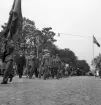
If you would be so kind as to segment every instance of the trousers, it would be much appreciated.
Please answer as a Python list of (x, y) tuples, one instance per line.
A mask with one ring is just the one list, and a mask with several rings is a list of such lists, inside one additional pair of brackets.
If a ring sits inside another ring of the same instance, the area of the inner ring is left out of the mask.
[(6, 64), (5, 70), (3, 78), (3, 82), (8, 82), (8, 78), (9, 78), (11, 71), (12, 73), (13, 67), (13, 60), (9, 60)]

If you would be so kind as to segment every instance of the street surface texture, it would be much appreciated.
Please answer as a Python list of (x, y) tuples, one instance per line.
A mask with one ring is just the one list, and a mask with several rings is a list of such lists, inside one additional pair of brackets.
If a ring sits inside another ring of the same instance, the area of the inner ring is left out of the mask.
[[(101, 105), (101, 79), (93, 77), (89, 77), (85, 76), (86, 77), (71, 77), (63, 79), (56, 80), (52, 80), (28, 79), (25, 77), (24, 77), (21, 79), (20, 79), (17, 77), (14, 78), (12, 83), (6, 84), (0, 84), (0, 105)], [(0, 78), (0, 82), (2, 80), (1, 76)]]

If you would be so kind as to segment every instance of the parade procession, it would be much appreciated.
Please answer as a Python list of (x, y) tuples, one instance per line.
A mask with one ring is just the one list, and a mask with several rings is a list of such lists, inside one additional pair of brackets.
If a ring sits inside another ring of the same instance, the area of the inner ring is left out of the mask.
[[(85, 75), (89, 70), (89, 69), (85, 72), (81, 69), (75, 66), (74, 68), (73, 64), (74, 66), (73, 62), (76, 62), (77, 58), (71, 50), (65, 49), (63, 55), (62, 53), (63, 51), (60, 49), (57, 50), (57, 47), (53, 44), (56, 40), (53, 38), (55, 35), (55, 33), (53, 32), (51, 27), (47, 28), (45, 28), (41, 31), (36, 29), (34, 25), (36, 24), (32, 21), (25, 18), (23, 18), (22, 13), (21, 4), (21, 0), (14, 0), (11, 10), (9, 14), (9, 18), (7, 23), (3, 26), (2, 27), (3, 29), (1, 33), (1, 39), (0, 46), (1, 44), (0, 53), (0, 74), (1, 74), (3, 78), (1, 84), (7, 84), (8, 82), (12, 82), (13, 78), (18, 75), (19, 77), (19, 79), (23, 77), (21, 76), (26, 76), (26, 78), (32, 79), (33, 77), (40, 78), (40, 79), (43, 78), (44, 80), (52, 78), (52, 79), (55, 78), (57, 79), (70, 76), (83, 75)], [(20, 47), (21, 43), (19, 40), (23, 40), (24, 47)], [(29, 48), (28, 50), (29, 46), (25, 47), (28, 43), (32, 43), (32, 45), (30, 49)], [(74, 56), (74, 58), (71, 57), (70, 59), (67, 59), (71, 56)], [(67, 52), (66, 51), (70, 53), (70, 56), (66, 53)], [(67, 54), (67, 58), (65, 57), (65, 53)], [(29, 32), (29, 36), (25, 33), (27, 33)], [(83, 61), (83, 62), (87, 65), (85, 61)], [(30, 32), (31, 30), (32, 32), (32, 33)], [(22, 39), (19, 38), (23, 37), (22, 38)], [(27, 39), (29, 38), (30, 36), (30, 39)], [(64, 57), (60, 57), (63, 56), (64, 55)], [(48, 36), (46, 35), (49, 34)], [(59, 53), (60, 50), (60, 55)], [(75, 59), (74, 61), (72, 60)]]
[(0, 5), (0, 105), (101, 105), (101, 0), (1, 0)]
[(0, 72), (2, 76), (3, 74), (3, 79), (1, 84), (7, 84), (9, 78), (9, 82), (11, 82), (14, 76), (19, 75), (19, 78), (22, 78), (23, 75), (27, 75), (25, 76), (31, 79), (33, 77), (33, 73), (34, 74), (36, 78), (41, 78), (43, 76), (44, 80), (45, 79), (57, 77), (56, 78), (64, 77), (62, 76), (68, 75), (68, 73), (66, 74), (67, 69), (66, 64), (62, 61), (60, 59), (58, 55), (52, 55), (49, 50), (45, 49), (42, 52), (41, 56), (38, 56), (38, 54), (32, 54), (34, 55), (28, 57), (23, 53), (18, 52), (17, 45), (17, 40), (16, 42), (19, 33), (22, 31), (23, 25), (23, 20), (21, 8), (21, 0), (14, 0), (14, 2), (11, 10), (9, 14), (9, 17), (8, 22), (6, 26), (3, 31), (1, 43), (0, 60), (1, 58), (0, 65)]

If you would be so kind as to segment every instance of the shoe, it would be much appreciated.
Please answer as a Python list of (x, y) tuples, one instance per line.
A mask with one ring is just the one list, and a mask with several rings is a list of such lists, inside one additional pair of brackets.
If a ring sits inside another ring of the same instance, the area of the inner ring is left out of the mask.
[(12, 82), (12, 78), (10, 78), (9, 82)]
[(1, 82), (1, 84), (8, 84), (6, 83), (8, 82), (5, 81)]
[(20, 80), (22, 77), (22, 75), (19, 75)]

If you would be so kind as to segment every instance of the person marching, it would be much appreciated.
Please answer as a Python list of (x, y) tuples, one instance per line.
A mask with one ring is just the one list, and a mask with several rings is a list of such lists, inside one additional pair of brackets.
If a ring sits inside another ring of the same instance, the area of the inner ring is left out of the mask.
[(57, 79), (59, 79), (60, 71), (61, 65), (61, 61), (57, 53), (56, 56), (53, 61), (54, 69), (54, 74), (55, 74)]
[(3, 57), (3, 61), (6, 62), (6, 65), (3, 79), (1, 83), (2, 84), (7, 84), (9, 75), (10, 75), (11, 71), (13, 66), (12, 67), (13, 63), (13, 56), (15, 48), (14, 42), (16, 42), (16, 40), (18, 33), (22, 31), (22, 21), (23, 23), (22, 18), (21, 4), (21, 0), (14, 0), (11, 10), (9, 14), (9, 17), (7, 25), (5, 29), (4, 30), (4, 36), (3, 34), (4, 38), (4, 44), (5, 48), (4, 46)]
[(8, 44), (4, 47), (6, 47), (4, 52), (3, 53), (3, 61), (6, 65), (5, 66), (5, 70), (2, 82), (0, 83), (3, 84), (7, 84), (9, 76), (10, 78), (10, 83), (12, 81), (13, 75), (10, 73), (14, 73), (12, 72), (13, 68), (13, 64), (14, 52), (14, 45), (13, 41), (9, 41), (11, 42), (4, 42)]
[(49, 51), (47, 49), (44, 51), (44, 55), (41, 62), (41, 66), (44, 67), (43, 74), (44, 80), (47, 78), (49, 78), (49, 70), (50, 58), (49, 60), (50, 56)]

